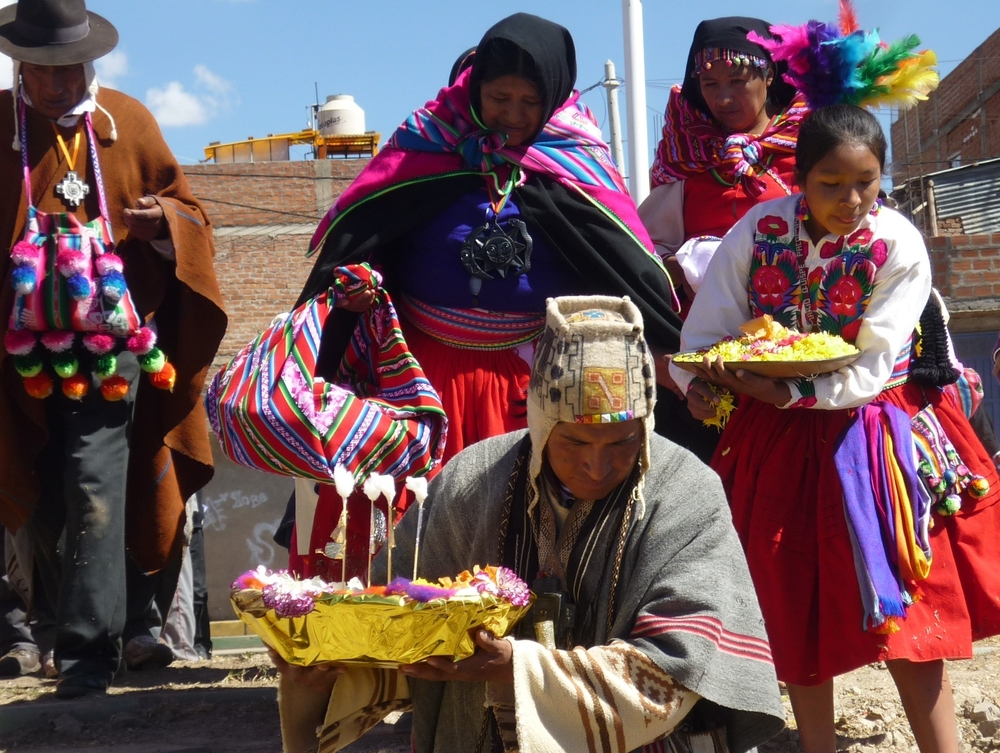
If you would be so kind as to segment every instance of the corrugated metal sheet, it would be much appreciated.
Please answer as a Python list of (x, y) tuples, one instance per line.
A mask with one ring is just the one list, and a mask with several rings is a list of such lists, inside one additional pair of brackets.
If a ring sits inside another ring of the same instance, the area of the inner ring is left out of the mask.
[(1000, 160), (992, 160), (986, 163), (940, 172), (928, 177), (933, 179), (936, 209), (938, 221), (961, 216), (964, 234), (1000, 233)]

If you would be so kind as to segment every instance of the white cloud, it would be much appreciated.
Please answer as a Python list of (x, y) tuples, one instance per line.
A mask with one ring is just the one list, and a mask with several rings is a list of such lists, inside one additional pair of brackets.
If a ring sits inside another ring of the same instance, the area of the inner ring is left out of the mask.
[(180, 127), (203, 124), (210, 116), (205, 105), (198, 96), (186, 91), (180, 82), (172, 81), (164, 89), (152, 88), (146, 91), (146, 104), (160, 125), (166, 127), (171, 126)]
[(118, 80), (127, 75), (129, 71), (128, 59), (126, 53), (120, 50), (114, 50), (103, 57), (95, 61), (95, 65), (99, 81), (101, 85), (111, 88), (118, 88)]
[(231, 83), (211, 71), (206, 66), (198, 64), (194, 69), (195, 81), (191, 91), (186, 90), (180, 81), (172, 81), (163, 88), (149, 88), (146, 94), (146, 104), (162, 127), (181, 127), (201, 124), (238, 103), (238, 96)]

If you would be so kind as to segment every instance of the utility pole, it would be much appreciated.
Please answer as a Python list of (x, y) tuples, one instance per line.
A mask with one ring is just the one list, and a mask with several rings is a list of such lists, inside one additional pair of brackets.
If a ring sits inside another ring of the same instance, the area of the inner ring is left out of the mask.
[(637, 206), (649, 195), (648, 162), (648, 133), (647, 129), (642, 6), (641, 0), (622, 0), (624, 41), (626, 61), (628, 127), (629, 155), (627, 176), (631, 195)]
[(613, 61), (609, 60), (605, 62), (605, 78), (603, 85), (607, 91), (607, 98), (610, 134), (610, 142), (613, 158), (620, 174), (625, 177), (625, 165), (617, 91), (621, 83), (616, 77), (615, 67)]

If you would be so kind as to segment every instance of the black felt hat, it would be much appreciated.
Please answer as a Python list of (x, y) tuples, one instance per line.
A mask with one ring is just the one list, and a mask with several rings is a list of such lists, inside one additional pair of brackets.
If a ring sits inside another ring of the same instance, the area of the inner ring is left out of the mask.
[(87, 11), (84, 0), (18, 0), (17, 4), (0, 9), (0, 52), (20, 62), (51, 66), (70, 65), (92, 61), (110, 52), (118, 43), (118, 32), (110, 22), (95, 13)]

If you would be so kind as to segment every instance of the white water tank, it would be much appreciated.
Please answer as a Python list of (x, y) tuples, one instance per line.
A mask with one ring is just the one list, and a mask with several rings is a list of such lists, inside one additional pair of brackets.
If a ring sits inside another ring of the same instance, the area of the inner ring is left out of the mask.
[(323, 137), (327, 137), (347, 135), (359, 135), (365, 133), (365, 117), (363, 109), (355, 103), (353, 96), (347, 94), (329, 95), (317, 114), (317, 127)]

